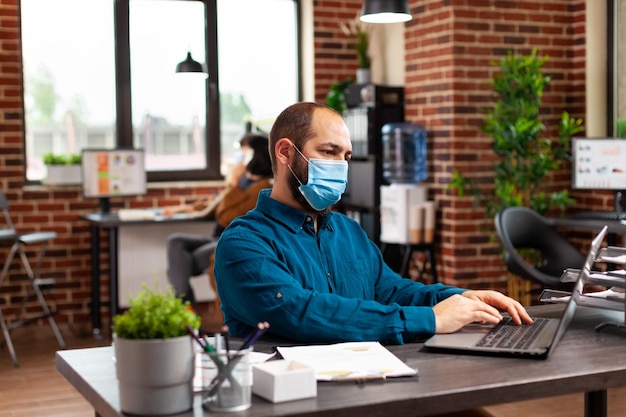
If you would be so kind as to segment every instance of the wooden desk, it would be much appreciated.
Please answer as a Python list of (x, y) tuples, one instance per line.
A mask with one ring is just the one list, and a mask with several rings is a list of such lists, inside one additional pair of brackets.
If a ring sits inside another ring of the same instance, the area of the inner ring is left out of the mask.
[[(605, 417), (607, 413), (606, 388), (626, 385), (626, 336), (596, 332), (593, 326), (609, 318), (621, 320), (622, 314), (580, 307), (576, 318), (551, 356), (547, 360), (522, 359), (431, 353), (419, 343), (388, 347), (391, 351), (410, 366), (418, 368), (420, 377), (359, 384), (349, 383), (318, 383), (318, 397), (275, 405), (253, 395), (253, 407), (236, 415), (248, 417), (285, 416), (357, 416), (370, 417), (387, 415), (392, 416), (422, 416), (502, 403), (556, 396), (580, 392), (586, 392), (585, 417)], [(56, 369), (92, 404), (97, 415), (103, 417), (120, 417), (119, 396), (111, 347), (57, 351)], [(529, 311), (535, 316), (556, 317), (564, 305), (530, 306)], [(182, 416), (232, 416), (232, 413), (205, 413), (197, 396), (193, 409)], [(271, 348), (269, 343), (255, 345), (256, 350), (262, 351)]]
[[(190, 218), (183, 215), (175, 215), (167, 218), (157, 217), (153, 220), (121, 220), (115, 212), (109, 213), (92, 213), (80, 216), (80, 218), (90, 223), (91, 239), (91, 305), (92, 327), (93, 333), (98, 337), (102, 337), (101, 300), (100, 288), (101, 284), (101, 272), (100, 257), (101, 253), (100, 232), (103, 228), (108, 231), (109, 276), (109, 306), (110, 318), (118, 313), (119, 305), (118, 293), (119, 287), (119, 233), (122, 228), (144, 229), (151, 226), (164, 225), (175, 223), (180, 225), (189, 223), (189, 228), (199, 235), (206, 231), (207, 236), (211, 236), (215, 227), (215, 223), (206, 219)], [(198, 228), (198, 223), (202, 223), (207, 228)], [(167, 244), (163, 236), (162, 240), (163, 248)], [(146, 234), (147, 229), (143, 232), (136, 232), (137, 235)], [(147, 278), (155, 274), (147, 274)], [(186, 231), (179, 227), (180, 231)]]

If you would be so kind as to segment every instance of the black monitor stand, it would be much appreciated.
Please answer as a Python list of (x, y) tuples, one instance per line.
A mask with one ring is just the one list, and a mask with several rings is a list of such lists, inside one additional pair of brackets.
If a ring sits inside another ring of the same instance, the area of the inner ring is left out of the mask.
[(101, 197), (100, 200), (100, 210), (101, 214), (110, 214), (110, 199), (107, 197)]

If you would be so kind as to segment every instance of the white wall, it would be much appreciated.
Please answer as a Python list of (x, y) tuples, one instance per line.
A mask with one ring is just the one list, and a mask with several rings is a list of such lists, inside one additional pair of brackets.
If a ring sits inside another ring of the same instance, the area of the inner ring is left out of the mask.
[(607, 33), (606, 8), (606, 1), (586, 0), (586, 85), (586, 114), (584, 122), (585, 130), (582, 134), (587, 137), (606, 136), (608, 131), (606, 123), (607, 103), (607, 93), (606, 89), (607, 77), (607, 56), (606, 52), (607, 46), (606, 37)]
[(369, 26), (373, 29), (370, 39), (370, 54), (372, 61), (372, 82), (375, 84), (391, 86), (405, 86), (405, 23), (395, 23), (393, 24), (373, 24)]

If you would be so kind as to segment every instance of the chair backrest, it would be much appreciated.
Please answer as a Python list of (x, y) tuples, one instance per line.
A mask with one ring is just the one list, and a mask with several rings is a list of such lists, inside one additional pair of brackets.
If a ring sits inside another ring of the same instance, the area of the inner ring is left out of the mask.
[(8, 231), (15, 231), (14, 225), (9, 214), (9, 206), (8, 201), (4, 193), (0, 188), (0, 210), (2, 213), (6, 227), (0, 226), (4, 234), (8, 233)]
[[(533, 280), (543, 285), (562, 288), (568, 285), (560, 283), (560, 278), (564, 270), (568, 268), (580, 268), (585, 260), (584, 256), (540, 214), (526, 207), (510, 207), (503, 210), (495, 216), (496, 231), (505, 250), (505, 258), (507, 266), (510, 272), (523, 278)], [(534, 265), (530, 265), (519, 252), (520, 249), (533, 249), (540, 254), (541, 259)]]
[(8, 210), (9, 207), (7, 198), (6, 197), (3, 191), (0, 188), (0, 210)]

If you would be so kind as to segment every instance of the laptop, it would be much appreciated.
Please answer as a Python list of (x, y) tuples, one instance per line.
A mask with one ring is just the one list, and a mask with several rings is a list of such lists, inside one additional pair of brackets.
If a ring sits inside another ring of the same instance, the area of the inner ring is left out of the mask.
[(571, 295), (560, 318), (536, 318), (533, 325), (515, 325), (512, 321), (507, 324), (507, 318), (497, 325), (473, 323), (465, 326), (459, 331), (449, 334), (436, 334), (425, 342), (425, 346), (433, 351), (482, 354), (493, 355), (545, 359), (558, 343), (574, 316), (577, 304), (582, 292), (585, 281), (589, 275), (600, 246), (607, 232), (607, 225), (600, 232), (593, 240), (584, 264), (580, 271)]

